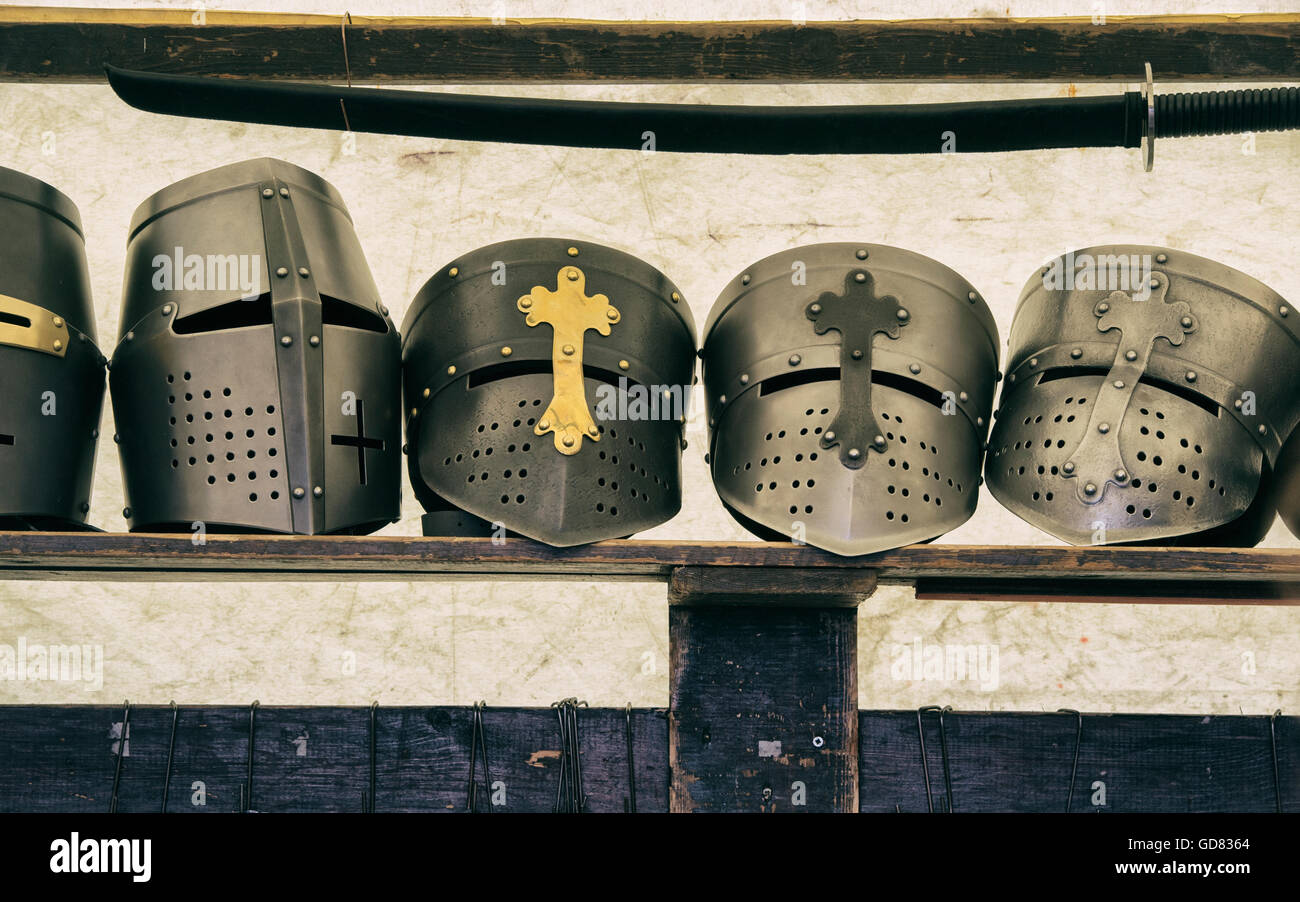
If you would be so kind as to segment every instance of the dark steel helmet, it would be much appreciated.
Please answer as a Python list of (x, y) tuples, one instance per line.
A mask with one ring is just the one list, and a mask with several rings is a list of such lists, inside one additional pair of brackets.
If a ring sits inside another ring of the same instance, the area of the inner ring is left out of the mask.
[(554, 545), (567, 546), (628, 535), (669, 520), (681, 508), (680, 454), (694, 368), (695, 334), (690, 310), (666, 275), (630, 255), (593, 243), (540, 237), (497, 243), (462, 256), (430, 278), (415, 298), (402, 328), (410, 478), (425, 510), (441, 513), (426, 529), (449, 524), (456, 517), (451, 505), (510, 531)]
[(368, 532), (398, 518), (400, 503), (400, 340), (380, 301), (344, 203), (335, 188), (314, 174), (279, 160), (257, 159), (216, 169), (172, 184), (143, 203), (134, 216), (129, 239), (120, 340), (113, 357), (110, 381), (132, 530), (190, 529), (194, 520), (222, 530), (311, 534)]
[(88, 512), (105, 381), (105, 360), (97, 344), (83, 236), (77, 206), (52, 186), (19, 172), (0, 167), (0, 474), (0, 529), (66, 529), (84, 526)]
[(944, 265), (916, 253), (880, 244), (818, 244), (785, 251), (754, 264), (726, 287), (711, 312), (703, 352), (710, 432), (710, 464), (714, 482), (727, 509), (744, 525), (762, 537), (794, 539), (843, 555), (858, 555), (932, 539), (964, 523), (975, 510), (982, 454), (997, 373), (999, 335), (989, 309), (969, 283)]
[(1300, 358), (1295, 317), (1284, 299), (1258, 281), (1224, 265), (1180, 251), (1154, 247), (1118, 245), (1088, 248), (1059, 257), (1034, 275), (1023, 289), (1011, 331), (1008, 371), (987, 459), (987, 481), (997, 500), (1031, 524), (1076, 545), (1150, 541), (1178, 544), (1254, 545), (1266, 533), (1274, 517), (1272, 468), (1282, 442), (1300, 417)]

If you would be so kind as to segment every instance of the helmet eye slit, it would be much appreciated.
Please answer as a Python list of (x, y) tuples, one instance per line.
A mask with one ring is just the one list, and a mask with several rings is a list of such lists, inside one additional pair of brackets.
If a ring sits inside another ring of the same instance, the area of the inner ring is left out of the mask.
[(176, 319), (171, 326), (175, 334), (198, 334), (272, 324), (271, 297), (269, 293), (264, 293), (256, 298), (247, 300), (239, 299)]
[[(1137, 380), (1142, 384), (1188, 401), (1214, 416), (1219, 417), (1222, 413), (1221, 407), (1213, 400), (1185, 386), (1160, 379), (1145, 373)], [(1060, 367), (1043, 371), (1035, 384), (1041, 385), (1062, 379), (1084, 376), (1107, 376), (1111, 370), (1106, 367)]]

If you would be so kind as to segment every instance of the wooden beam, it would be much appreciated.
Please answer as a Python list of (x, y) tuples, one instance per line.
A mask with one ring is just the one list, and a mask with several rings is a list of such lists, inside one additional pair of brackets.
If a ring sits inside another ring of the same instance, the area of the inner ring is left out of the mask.
[[(1071, 812), (1276, 811), (1300, 813), (1300, 717), (1282, 716), (1275, 721), (1278, 780), (1273, 777), (1273, 739), (1268, 716), (1084, 714)], [(111, 797), (122, 706), (0, 706), (0, 811), (105, 813)], [(954, 712), (944, 716), (954, 811), (1061, 812), (1066, 808), (1078, 725), (1072, 713)], [(253, 808), (263, 811), (357, 812), (369, 787), (369, 709), (362, 707), (265, 707), (256, 713)], [(468, 707), (379, 707), (376, 719), (376, 811), (463, 812), (466, 808), (472, 713)], [(179, 712), (167, 810), (171, 813), (229, 812), (238, 809), (240, 787), (247, 777), (248, 706), (181, 707)], [(492, 781), (505, 783), (504, 803), (492, 810), (551, 812), (558, 775), (559, 732), (554, 710), (487, 708), (483, 717)], [(862, 812), (927, 812), (915, 711), (858, 711), (859, 808)], [(592, 708), (579, 712), (584, 784), (590, 812), (621, 812), (627, 796), (625, 711)], [(119, 811), (159, 811), (171, 733), (171, 711), (163, 705), (131, 709), (128, 754), (121, 762)], [(668, 725), (662, 709), (633, 709), (637, 809), (642, 812), (668, 811)], [(937, 811), (947, 810), (939, 718), (931, 712), (923, 718), (932, 798)], [(748, 780), (749, 762), (738, 757), (723, 781)], [(1097, 781), (1105, 784), (1106, 804), (1098, 807)], [(205, 805), (195, 805), (200, 781)], [(755, 720), (752, 732), (770, 727)]]
[[(716, 583), (723, 568), (737, 571), (727, 578), (732, 594), (777, 578), (770, 570), (795, 568), (821, 572), (811, 585), (824, 595), (860, 597), (872, 580), (913, 585), (922, 597), (1043, 600), (1065, 595), (1076, 601), (1123, 601), (1300, 605), (1300, 549), (921, 545), (848, 559), (792, 543), (616, 540), (571, 548), (555, 548), (513, 537), (500, 545), (487, 538), (249, 536), (209, 535), (197, 546), (189, 535), (0, 532), (0, 580), (160, 581), (402, 581), (493, 578), (507, 580), (571, 579), (667, 582), (679, 567), (706, 567)], [(750, 592), (751, 603), (786, 604), (787, 596)]]
[[(122, 706), (0, 706), (0, 812), (108, 812), (123, 714)], [(336, 707), (260, 707), (255, 714), (252, 809), (261, 812), (362, 812), (362, 796), (369, 793), (370, 751), (369, 709)], [(467, 810), (473, 713), (468, 707), (382, 708), (376, 710), (375, 805), (376, 812), (462, 812)], [(241, 790), (248, 778), (249, 707), (179, 707), (167, 809), (170, 814), (241, 811)], [(493, 790), (476, 766), (481, 808), (501, 812), (552, 812), (559, 778), (561, 739), (554, 709), (487, 708), (483, 713), (483, 734)], [(629, 798), (626, 713), (617, 709), (583, 709), (578, 714), (585, 812), (622, 812)], [(172, 711), (166, 706), (132, 707), (129, 720), (127, 756), (122, 759), (117, 811), (159, 812), (171, 740)], [(660, 709), (632, 711), (637, 810), (644, 812), (667, 811), (667, 714)]]
[[(937, 712), (922, 717), (931, 794), (926, 797), (916, 711), (862, 711), (860, 722), (860, 809), (864, 812), (923, 812), (948, 810), (943, 752), (946, 737), (953, 812), (1065, 812), (1105, 812), (1189, 813), (1194, 812), (1275, 812), (1300, 812), (1300, 717), (1279, 717), (1275, 720), (1278, 780), (1274, 780), (1273, 738), (1268, 716), (1084, 714), (1081, 733), (1074, 713), (950, 712), (944, 715), (942, 736)], [(1077, 739), (1078, 762), (1072, 797), (1069, 790)]]
[(1033, 19), (1008, 18), (814, 22), (768, 21), (624, 22), (532, 19), (510, 20), (351, 17), (344, 60), (343, 16), (205, 12), (202, 17), (188, 10), (105, 10), (14, 7), (0, 10), (0, 81), (102, 82), (105, 61), (126, 68), (180, 74), (362, 83), (600, 82), (605, 81), (674, 82), (748, 81), (793, 82), (924, 80), (1137, 82), (1149, 60), (1159, 81), (1273, 81), (1300, 78), (1300, 16), (1289, 14), (1107, 17), (1102, 25), (1088, 17)]
[(676, 812), (753, 813), (846, 813), (858, 809), (857, 622), (855, 608), (708, 606), (671, 606), (669, 622), (671, 658), (669, 740), (670, 810)]

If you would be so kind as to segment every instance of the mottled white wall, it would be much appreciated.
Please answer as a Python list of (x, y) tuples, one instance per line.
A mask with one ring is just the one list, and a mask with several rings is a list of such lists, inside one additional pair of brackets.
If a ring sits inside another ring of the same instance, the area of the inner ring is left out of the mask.
[[(126, 107), (105, 87), (2, 85), (0, 89), (0, 163), (47, 180), (72, 197), (82, 210), (102, 345), (116, 339), (126, 227), (136, 205), (155, 190), (188, 175), (249, 157), (274, 155), (318, 172), (338, 187), (348, 203), (382, 295), (399, 323), (412, 296), (434, 271), (468, 249), (512, 237), (552, 235), (610, 244), (637, 254), (672, 275), (702, 324), (720, 287), (750, 262), (792, 245), (830, 241), (880, 241), (927, 253), (963, 273), (989, 301), (1005, 337), (1021, 285), (1045, 259), (1073, 248), (1120, 241), (1172, 246), (1224, 261), (1296, 299), (1300, 135), (1258, 135), (1250, 154), (1240, 136), (1163, 142), (1150, 175), (1134, 150), (1065, 150), (1016, 155), (773, 158), (701, 156), (477, 144), (358, 134), (352, 154), (340, 134), (151, 116)], [(77, 702), (287, 703), (437, 703), (542, 704), (575, 694), (597, 705), (666, 703), (667, 620), (663, 586), (583, 583), (149, 584), (0, 582), (0, 643), (102, 644), (106, 658), (102, 690), (52, 683), (0, 683), (0, 703)], [(1257, 713), (1300, 706), (1300, 609), (917, 601), (909, 591), (887, 587), (863, 606), (860, 619), (860, 704), (874, 709), (944, 702), (965, 708)], [(573, 98), (744, 103), (908, 102), (1115, 92), (1120, 85), (851, 85), (521, 86), (462, 89)], [(348, 3), (352, 13), (664, 18), (790, 18), (794, 3), (585, 1), (574, 3)], [(996, 646), (998, 686), (895, 679), (898, 645), (922, 642)], [(700, 422), (695, 422), (686, 459), (683, 513), (648, 538), (745, 539), (711, 491)], [(1093, 5), (1038, 2), (983, 5), (928, 1), (906, 4), (802, 3), (807, 19), (1089, 14)], [(1055, 541), (1007, 513), (985, 492), (976, 516), (942, 542), (1051, 544)], [(122, 529), (122, 491), (114, 444), (101, 444), (91, 519), (104, 529)], [(1283, 3), (1197, 3), (1105, 4), (1106, 13), (1281, 10)], [(387, 533), (418, 534), (418, 508), (407, 492), (404, 519)], [(306, 0), (273, 5), (276, 10), (340, 12)], [(1279, 523), (1264, 545), (1298, 545)]]

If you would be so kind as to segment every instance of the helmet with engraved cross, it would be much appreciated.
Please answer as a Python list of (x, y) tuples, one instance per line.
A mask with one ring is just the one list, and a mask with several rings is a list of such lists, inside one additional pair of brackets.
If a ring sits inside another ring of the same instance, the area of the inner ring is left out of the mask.
[(133, 530), (191, 530), (198, 521), (211, 530), (309, 534), (366, 533), (398, 519), (400, 504), (400, 341), (377, 292), (344, 202), (334, 187), (305, 169), (274, 159), (255, 159), (196, 175), (161, 190), (138, 207), (130, 228), (119, 343), (112, 358), (110, 384), (127, 499), (126, 516)]

